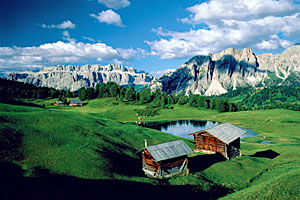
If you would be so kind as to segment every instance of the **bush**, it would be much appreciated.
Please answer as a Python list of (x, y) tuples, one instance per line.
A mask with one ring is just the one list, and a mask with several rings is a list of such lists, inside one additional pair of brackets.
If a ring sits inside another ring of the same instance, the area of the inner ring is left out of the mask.
[(134, 109), (136, 110), (133, 110), (137, 112), (139, 116), (152, 116), (159, 115), (160, 108), (155, 108), (148, 106), (144, 109)]

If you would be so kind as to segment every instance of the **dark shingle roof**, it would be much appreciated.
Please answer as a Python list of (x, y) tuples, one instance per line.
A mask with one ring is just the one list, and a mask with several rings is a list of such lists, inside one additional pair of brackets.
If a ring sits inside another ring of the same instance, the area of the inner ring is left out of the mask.
[(75, 104), (81, 104), (82, 103), (80, 99), (70, 99), (70, 103)]
[[(209, 133), (222, 141), (228, 144), (240, 137), (246, 133), (246, 131), (238, 127), (227, 122), (226, 122), (204, 130), (202, 131), (205, 131)], [(198, 131), (197, 133), (193, 133), (195, 134), (199, 133)], [(190, 134), (188, 135), (193, 135), (191, 134)]]
[(156, 161), (168, 160), (169, 159), (186, 155), (193, 153), (193, 152), (183, 140), (177, 140), (175, 141), (170, 142), (154, 145), (145, 147), (145, 149), (147, 149)]

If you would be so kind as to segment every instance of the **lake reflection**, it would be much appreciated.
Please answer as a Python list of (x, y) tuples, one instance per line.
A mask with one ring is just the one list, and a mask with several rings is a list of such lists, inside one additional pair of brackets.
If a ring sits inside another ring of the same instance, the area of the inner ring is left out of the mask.
[(197, 132), (214, 126), (219, 124), (218, 122), (198, 120), (176, 120), (178, 121), (164, 122), (148, 122), (144, 124), (142, 124), (142, 126), (155, 129), (161, 131), (177, 136), (182, 137), (193, 139), (193, 136), (187, 136), (187, 134)]
[[(171, 134), (176, 136), (188, 138), (193, 139), (193, 136), (187, 136), (187, 134), (192, 133), (193, 133), (209, 128), (218, 125), (219, 123), (214, 121), (196, 120), (176, 120), (178, 121), (162, 122), (146, 122), (145, 124), (141, 124), (141, 126), (154, 129)], [(242, 138), (240, 139), (247, 137), (254, 137), (258, 135), (258, 134), (250, 129), (245, 129), (243, 128), (246, 132), (247, 133), (240, 137)]]

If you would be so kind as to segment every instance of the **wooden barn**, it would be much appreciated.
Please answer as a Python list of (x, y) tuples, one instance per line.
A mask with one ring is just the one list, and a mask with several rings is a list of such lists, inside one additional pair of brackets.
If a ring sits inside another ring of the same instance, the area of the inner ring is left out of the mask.
[(193, 153), (193, 152), (183, 140), (178, 140), (165, 143), (149, 146), (148, 147), (145, 141), (145, 148), (142, 149), (142, 164), (143, 170), (147, 176), (155, 178), (166, 178), (174, 175), (183, 174), (188, 174), (188, 160), (187, 155)]
[(194, 151), (196, 152), (211, 153), (216, 153), (218, 152), (228, 159), (239, 156), (241, 155), (240, 144), (240, 137), (246, 133), (246, 131), (242, 129), (227, 122), (226, 122), (204, 130), (197, 132), (189, 134), (187, 135), (194, 135), (195, 147)]
[(69, 104), (70, 107), (82, 106), (82, 103), (80, 99), (70, 99)]

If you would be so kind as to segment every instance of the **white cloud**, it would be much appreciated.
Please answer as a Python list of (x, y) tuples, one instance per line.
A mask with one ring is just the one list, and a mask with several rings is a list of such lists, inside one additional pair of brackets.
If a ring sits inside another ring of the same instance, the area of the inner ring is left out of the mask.
[(274, 35), (268, 40), (264, 40), (256, 45), (257, 48), (263, 50), (272, 50), (277, 49), (281, 47), (282, 48), (286, 48), (292, 45), (293, 43), (287, 40), (281, 39), (276, 35)]
[(98, 0), (99, 3), (103, 4), (107, 7), (109, 8), (116, 9), (116, 10), (119, 9), (124, 8), (130, 5), (130, 2), (127, 0)]
[(87, 40), (91, 42), (96, 42), (96, 40), (95, 39), (90, 37), (83, 36), (81, 37), (85, 40)]
[(286, 48), (294, 43), (300, 35), (300, 6), (289, 1), (285, 0), (277, 1), (271, 0), (261, 1), (255, 0), (251, 1), (239, 0), (232, 1), (222, 0), (211, 0), (211, 1), (196, 5), (187, 9), (192, 13), (188, 18), (181, 19), (184, 22), (194, 24), (205, 24), (204, 28), (193, 29), (183, 32), (169, 31), (163, 28), (153, 29), (161, 38), (154, 41), (145, 41), (151, 48), (151, 54), (159, 56), (162, 59), (167, 59), (189, 57), (201, 54), (215, 53), (229, 47), (240, 48), (250, 47), (260, 49), (276, 50)]
[(64, 41), (65, 40), (71, 42), (72, 41), (76, 41), (73, 37), (72, 39), (68, 31), (63, 31), (62, 33)]
[(67, 21), (64, 21), (60, 24), (53, 24), (49, 25), (43, 24), (41, 26), (42, 28), (55, 29), (74, 29), (76, 28), (76, 24), (73, 23), (69, 20), (65, 20)]
[[(139, 50), (129, 49), (114, 48), (104, 43), (99, 42), (92, 44), (91, 43), (75, 42), (73, 39), (68, 42), (58, 41), (54, 43), (49, 43), (43, 44), (39, 46), (25, 47), (0, 47), (0, 70), (7, 71), (16, 71), (24, 69), (39, 68), (46, 65), (69, 64), (97, 62), (106, 61), (106, 62), (121, 63), (127, 62), (132, 59), (139, 55)], [(66, 37), (71, 37), (66, 33), (65, 33)]]
[(99, 15), (91, 14), (90, 15), (90, 16), (95, 18), (101, 23), (106, 22), (104, 23), (115, 25), (120, 27), (124, 27), (124, 26), (121, 19), (120, 15), (113, 11), (114, 10), (108, 9), (110, 10), (103, 11), (99, 13), (97, 14)]
[(177, 69), (168, 69), (164, 70), (154, 71), (150, 72), (150, 74), (156, 77), (161, 77), (163, 74), (171, 72), (173, 72)]
[(195, 5), (186, 9), (192, 13), (188, 18), (182, 19), (182, 22), (189, 23), (197, 24), (206, 23), (219, 23), (223, 20), (230, 19), (241, 20), (257, 18), (262, 18), (268, 16), (276, 16), (289, 15), (294, 13), (300, 10), (298, 5), (295, 6), (292, 1), (286, 0), (262, 0), (234, 0), (230, 1), (226, 0), (210, 0), (210, 1)]

